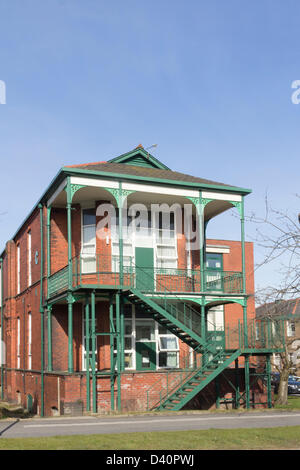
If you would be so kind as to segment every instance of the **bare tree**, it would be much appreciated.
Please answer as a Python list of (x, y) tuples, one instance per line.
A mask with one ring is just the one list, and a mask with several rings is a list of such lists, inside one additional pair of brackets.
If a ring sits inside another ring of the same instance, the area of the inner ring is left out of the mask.
[[(256, 301), (258, 305), (262, 306), (260, 316), (264, 310), (265, 317), (270, 318), (274, 321), (274, 328), (279, 327), (279, 322), (286, 326), (286, 322), (291, 320), (291, 313), (296, 313), (289, 311), (290, 302), (298, 302), (300, 295), (300, 214), (290, 215), (286, 212), (270, 207), (267, 196), (265, 199), (265, 213), (264, 217), (259, 217), (252, 215), (246, 219), (256, 225), (256, 235), (255, 240), (256, 244), (263, 248), (265, 255), (260, 263), (256, 266), (256, 270), (271, 263), (276, 260), (280, 262), (281, 279), (279, 285), (271, 284), (267, 287), (256, 292)], [(273, 364), (280, 374), (277, 403), (282, 404), (286, 404), (288, 395), (288, 378), (291, 373), (295, 373), (295, 366), (294, 362), (291, 358), (291, 351), (293, 352), (292, 359), (296, 357), (300, 348), (300, 328), (296, 328), (296, 336), (289, 338), (284, 333), (284, 341), (282, 341), (283, 335), (278, 336), (277, 347), (281, 350), (280, 354), (280, 364)], [(294, 321), (298, 319), (294, 315)], [(293, 347), (297, 349), (293, 351)]]

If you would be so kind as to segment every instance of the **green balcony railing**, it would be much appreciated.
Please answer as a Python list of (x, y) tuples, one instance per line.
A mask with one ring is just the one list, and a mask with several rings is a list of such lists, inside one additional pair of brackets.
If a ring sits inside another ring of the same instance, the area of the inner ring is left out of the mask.
[[(141, 280), (141, 270), (147, 274), (147, 277), (152, 279), (152, 282), (143, 283), (143, 292), (164, 292), (165, 290), (176, 293), (197, 293), (201, 292), (201, 274), (200, 269), (163, 268), (159, 267), (151, 268), (137, 268), (134, 264), (132, 257), (124, 256), (123, 261), (123, 275), (120, 274), (120, 260), (118, 256), (114, 256), (102, 254), (96, 255), (87, 255), (75, 256), (72, 261), (72, 288), (82, 287), (89, 285), (120, 288), (125, 287), (138, 287)], [(243, 292), (242, 272), (204, 270), (204, 290), (211, 293), (240, 294)], [(48, 290), (49, 298), (68, 289), (68, 266), (66, 266), (50, 276)]]

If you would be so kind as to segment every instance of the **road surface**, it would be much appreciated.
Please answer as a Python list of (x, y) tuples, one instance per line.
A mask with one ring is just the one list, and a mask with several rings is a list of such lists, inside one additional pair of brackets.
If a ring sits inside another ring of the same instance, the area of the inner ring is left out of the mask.
[(173, 431), (184, 430), (226, 429), (243, 428), (258, 428), (300, 425), (300, 412), (265, 412), (249, 412), (218, 414), (219, 413), (199, 414), (194, 414), (151, 416), (145, 416), (99, 417), (81, 417), (67, 418), (63, 417), (55, 418), (37, 418), (18, 420), (0, 420), (0, 438), (16, 438), (82, 434), (86, 435), (91, 434), (105, 434), (139, 432)]

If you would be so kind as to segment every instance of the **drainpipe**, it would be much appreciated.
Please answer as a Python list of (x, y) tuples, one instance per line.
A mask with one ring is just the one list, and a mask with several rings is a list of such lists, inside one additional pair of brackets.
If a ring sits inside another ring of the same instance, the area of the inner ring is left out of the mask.
[(41, 325), (41, 416), (44, 417), (44, 320), (43, 297), (43, 282), (44, 260), (44, 247), (43, 240), (44, 236), (43, 225), (43, 208), (42, 204), (39, 204), (40, 216), (40, 227), (41, 245), (40, 266), (41, 264), (40, 285), (40, 303)]

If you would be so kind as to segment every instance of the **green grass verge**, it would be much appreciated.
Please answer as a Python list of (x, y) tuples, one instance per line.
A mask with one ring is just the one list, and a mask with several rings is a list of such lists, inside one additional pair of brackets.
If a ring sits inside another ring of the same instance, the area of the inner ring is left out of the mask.
[(256, 429), (232, 429), (228, 430), (218, 429), (213, 429), (197, 431), (183, 431), (140, 433), (135, 433), (103, 435), (84, 435), (15, 439), (0, 438), (0, 449), (13, 450), (134, 450), (240, 450), (251, 450), (300, 449), (300, 426)]
[[(295, 409), (300, 409), (300, 397), (296, 396), (291, 396), (291, 394), (288, 398), (288, 404), (286, 405), (277, 405), (275, 404), (274, 408), (283, 410), (284, 409), (290, 409), (288, 410)], [(276, 397), (275, 395), (275, 399), (276, 401)]]

